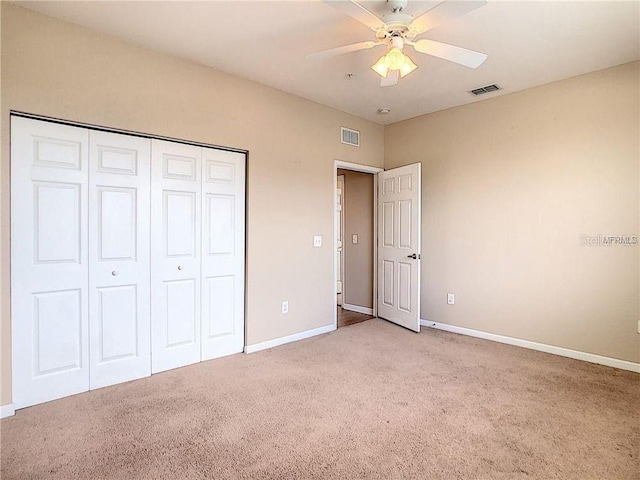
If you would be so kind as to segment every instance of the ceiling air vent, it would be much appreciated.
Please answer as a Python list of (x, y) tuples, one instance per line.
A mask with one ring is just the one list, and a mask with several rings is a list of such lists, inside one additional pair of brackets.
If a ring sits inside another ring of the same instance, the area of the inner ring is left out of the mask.
[(360, 132), (356, 130), (348, 129), (350, 128), (341, 127), (341, 143), (349, 145), (359, 147), (360, 145)]
[(495, 84), (491, 84), (486, 86), (474, 89), (469, 92), (470, 93), (476, 96), (482, 95), (488, 93), (499, 90), (501, 88)]

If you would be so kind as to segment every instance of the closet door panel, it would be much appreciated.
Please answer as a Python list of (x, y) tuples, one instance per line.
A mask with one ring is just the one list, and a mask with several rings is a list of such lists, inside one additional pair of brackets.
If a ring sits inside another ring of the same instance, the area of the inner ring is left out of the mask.
[(198, 336), (196, 327), (197, 323), (195, 298), (197, 298), (196, 283), (195, 279), (178, 280), (164, 281), (166, 301), (166, 325), (167, 329), (166, 336), (166, 347), (171, 348), (181, 346), (196, 346)]
[(201, 148), (193, 146), (158, 140), (152, 140), (152, 267), (151, 271), (152, 311), (152, 369), (154, 373), (201, 361), (201, 296), (200, 292), (201, 284)]
[(18, 117), (11, 117), (11, 275), (13, 358), (13, 401), (16, 409), (89, 390), (87, 206), (88, 164), (88, 130), (80, 128)]
[(203, 148), (203, 232), (202, 251), (203, 301), (202, 324), (202, 359), (210, 359), (244, 351), (244, 293), (245, 219), (245, 154), (208, 148)]
[(150, 338), (150, 173), (151, 140), (127, 135), (95, 131), (90, 131), (90, 213), (89, 217), (90, 301), (91, 388), (97, 388), (151, 375)]

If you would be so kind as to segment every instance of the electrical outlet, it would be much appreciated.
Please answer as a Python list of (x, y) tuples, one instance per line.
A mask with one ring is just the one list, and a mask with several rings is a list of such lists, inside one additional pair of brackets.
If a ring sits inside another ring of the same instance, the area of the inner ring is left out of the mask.
[(640, 320), (638, 320), (637, 331), (637, 333), (640, 333)]
[(447, 296), (447, 304), (451, 305), (455, 305), (455, 294), (451, 293), (448, 293)]
[(282, 304), (282, 314), (287, 314), (289, 310), (289, 305), (288, 301), (283, 301)]
[(352, 244), (358, 244), (358, 236), (357, 234), (353, 234), (352, 237)]
[(313, 237), (313, 246), (316, 247), (321, 247), (322, 245), (322, 236), (318, 235), (317, 235)]

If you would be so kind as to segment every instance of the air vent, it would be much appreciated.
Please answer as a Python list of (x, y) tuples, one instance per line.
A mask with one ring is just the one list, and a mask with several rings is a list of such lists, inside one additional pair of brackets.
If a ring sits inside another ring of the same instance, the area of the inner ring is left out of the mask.
[(341, 126), (341, 143), (349, 145), (359, 147), (360, 143), (359, 136), (360, 138), (360, 132), (355, 130), (349, 129)]
[(495, 91), (499, 90), (501, 88), (495, 84), (491, 84), (486, 86), (474, 89), (469, 92), (470, 93), (476, 96), (481, 95)]

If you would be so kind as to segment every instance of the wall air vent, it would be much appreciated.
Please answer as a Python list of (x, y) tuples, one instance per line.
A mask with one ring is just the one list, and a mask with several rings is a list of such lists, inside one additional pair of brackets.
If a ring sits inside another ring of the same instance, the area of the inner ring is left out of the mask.
[(491, 84), (486, 86), (477, 88), (470, 91), (469, 93), (470, 93), (476, 96), (482, 95), (488, 93), (499, 90), (501, 88), (495, 84)]
[(360, 145), (360, 133), (359, 131), (343, 127), (341, 127), (341, 143), (349, 145), (359, 147)]

